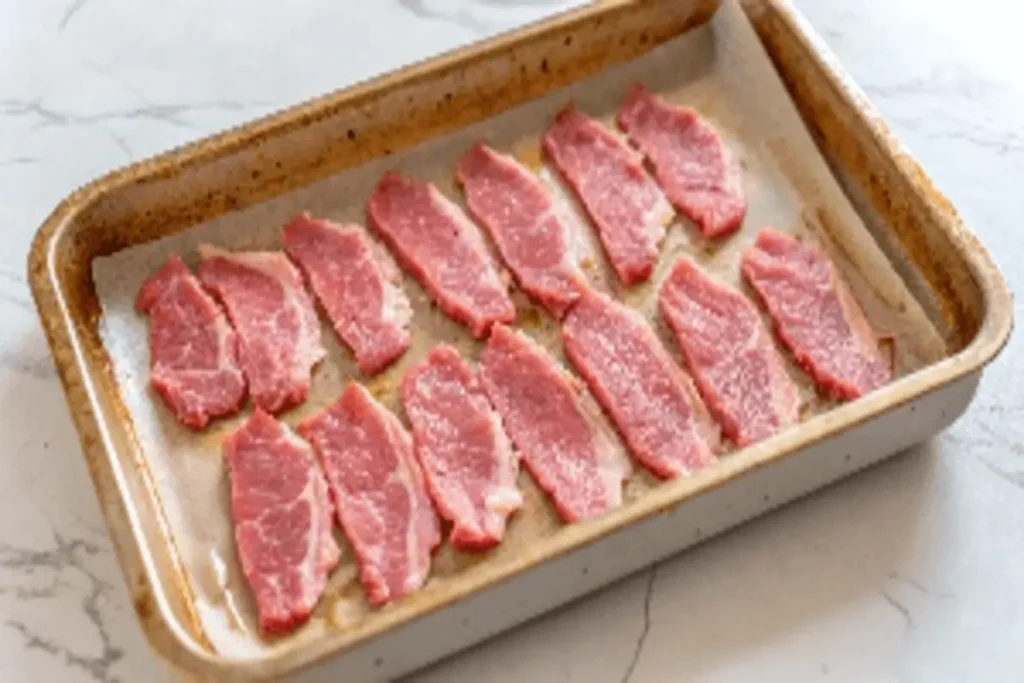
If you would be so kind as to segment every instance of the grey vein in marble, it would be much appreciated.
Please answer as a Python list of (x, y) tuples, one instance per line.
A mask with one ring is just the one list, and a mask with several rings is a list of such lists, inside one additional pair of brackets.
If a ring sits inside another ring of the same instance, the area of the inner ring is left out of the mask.
[(124, 136), (120, 135), (107, 125), (100, 124), (101, 127), (108, 136), (118, 147), (125, 155), (129, 159), (134, 159), (136, 155), (128, 144)]
[(909, 609), (901, 602), (896, 599), (887, 590), (880, 590), (879, 594), (893, 609), (899, 613), (904, 621), (906, 629), (909, 629), (913, 627), (913, 620)]
[(9, 586), (0, 585), (0, 595), (10, 595), (14, 597), (18, 600), (24, 601), (54, 597), (59, 589), (67, 585), (58, 578), (54, 578), (49, 584), (42, 587), (36, 587), (28, 588), (19, 585)]
[(52, 597), (65, 585), (61, 578), (68, 572), (75, 572), (88, 581), (90, 592), (80, 601), (80, 608), (100, 639), (102, 649), (98, 655), (82, 654), (36, 632), (23, 621), (12, 619), (5, 620), (6, 626), (21, 635), (26, 650), (38, 650), (61, 660), (69, 666), (81, 669), (93, 679), (102, 683), (114, 683), (120, 680), (112, 674), (111, 669), (123, 656), (123, 651), (113, 643), (99, 608), (99, 602), (111, 586), (86, 567), (80, 555), (94, 555), (100, 552), (99, 547), (82, 539), (65, 539), (59, 532), (53, 531), (54, 548), (44, 550), (18, 547), (0, 542), (0, 570), (25, 577), (41, 570), (51, 571), (56, 575), (46, 587), (35, 590), (17, 586), (11, 591), (17, 600), (32, 600)]
[(926, 586), (916, 579), (898, 572), (891, 572), (889, 575), (890, 578), (915, 588), (918, 592), (936, 600), (951, 600), (956, 598), (956, 594), (949, 592), (935, 590)]
[(488, 26), (479, 20), (470, 12), (460, 7), (454, 11), (446, 11), (432, 7), (429, 0), (399, 0), (399, 6), (403, 7), (418, 17), (426, 19), (450, 22), (474, 33), (484, 33), (488, 30)]
[(48, 356), (29, 355), (22, 352), (12, 352), (7, 349), (0, 349), (0, 367), (15, 373), (41, 380), (51, 379), (57, 375), (52, 362)]
[[(937, 136), (942, 139), (963, 141), (992, 150), (1001, 156), (1024, 151), (1024, 137), (1013, 129), (1002, 130), (992, 126), (976, 116), (1005, 92), (999, 84), (979, 78), (957, 64), (942, 64), (932, 68), (929, 73), (893, 83), (865, 85), (863, 89), (870, 96), (879, 100), (906, 102), (912, 98), (919, 98), (926, 101), (933, 100), (949, 111), (949, 119), (944, 121), (931, 117), (929, 124), (946, 123), (945, 129)], [(895, 113), (889, 118), (894, 122), (916, 129), (918, 120)], [(965, 104), (971, 107), (964, 109)]]
[[(960, 141), (992, 151), (997, 156), (1004, 157), (1019, 154), (1024, 151), (1024, 137), (1012, 131), (994, 131), (987, 127), (976, 127), (971, 122), (959, 123), (956, 129), (949, 128), (939, 131), (932, 131), (925, 133), (930, 138), (943, 141)], [(893, 115), (888, 118), (895, 124), (913, 128), (919, 123), (918, 119), (897, 115)]]
[(39, 162), (39, 158), (23, 156), (21, 157), (17, 157), (1, 160), (0, 161), (0, 168), (12, 166), (22, 166), (35, 164)]
[(17, 275), (1, 267), (0, 268), (0, 302), (6, 303), (28, 312), (35, 313), (35, 308), (32, 304), (23, 276)]
[(513, 2), (502, 0), (477, 0), (473, 2), (446, 2), (442, 0), (398, 0), (398, 4), (418, 17), (426, 19), (447, 22), (479, 35), (490, 33), (499, 29), (506, 28), (511, 24), (507, 15), (500, 15), (491, 20), (481, 18), (475, 8), (491, 8), (509, 12), (526, 7), (537, 8), (533, 14), (540, 15), (547, 14), (574, 3), (568, 3), (564, 0), (520, 0)]
[(88, 1), (89, 0), (72, 0), (72, 1), (62, 15), (60, 20), (58, 23), (58, 31), (62, 31), (65, 30), (74, 17), (82, 10)]
[(143, 119), (167, 123), (184, 128), (191, 128), (192, 124), (182, 117), (188, 114), (215, 111), (235, 111), (240, 112), (263, 104), (226, 101), (215, 101), (184, 104), (148, 104), (138, 107), (84, 115), (49, 108), (43, 104), (41, 98), (31, 100), (9, 99), (0, 100), (0, 116), (37, 118), (35, 127), (85, 125), (111, 123), (123, 120)]
[(14, 293), (6, 291), (0, 291), (0, 301), (14, 306), (27, 312), (34, 313), (35, 309), (29, 300), (18, 293)]
[(1024, 472), (1014, 472), (1006, 470), (999, 466), (983, 458), (979, 458), (983, 465), (992, 472), (1002, 479), (1016, 487), (1024, 489)]
[[(980, 437), (973, 435), (968, 437), (948, 432), (941, 437), (942, 441), (969, 448), (1004, 449), (1018, 456), (1024, 455), (1024, 444), (1009, 441), (1001, 437), (994, 438)], [(983, 427), (980, 421), (975, 424), (982, 432), (990, 427)], [(975, 459), (992, 471), (987, 463), (982, 462), (982, 458)], [(993, 472), (1005, 478), (1005, 472)]]
[(629, 683), (642, 654), (651, 626), (651, 602), (659, 566), (656, 565), (649, 570), (643, 601), (643, 619), (641, 631), (637, 639), (631, 658), (621, 679), (621, 683)]

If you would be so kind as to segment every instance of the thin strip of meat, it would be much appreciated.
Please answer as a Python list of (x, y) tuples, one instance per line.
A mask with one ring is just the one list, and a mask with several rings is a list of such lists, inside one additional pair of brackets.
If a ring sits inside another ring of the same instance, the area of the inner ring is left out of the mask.
[(486, 228), (505, 262), (515, 275), (523, 290), (541, 302), (555, 317), (560, 318), (578, 297), (586, 282), (572, 252), (569, 228), (559, 216), (555, 202), (541, 182), (513, 158), (496, 152), (482, 143), (478, 143), (463, 156), (457, 168), (457, 177), (465, 192), (468, 208), (477, 221)]
[(231, 510), (235, 528), (235, 539), (242, 568), (257, 603), (260, 629), (264, 635), (280, 635), (289, 633), (307, 620), (324, 591), (329, 573), (338, 563), (341, 554), (332, 534), (333, 508), (326, 484), (309, 445), (268, 414), (257, 408), (247, 422), (224, 442), (223, 448), (231, 483)]
[(618, 124), (638, 149), (650, 160), (657, 181), (675, 207), (697, 225), (704, 235), (714, 238), (731, 234), (741, 225), (746, 212), (741, 169), (713, 126), (689, 108), (671, 105), (650, 93), (641, 85), (635, 84), (631, 89), (617, 117)]
[(418, 590), (427, 579), (433, 550), (441, 541), (439, 522), (425, 490), (423, 475), (414, 455), (412, 439), (397, 417), (380, 404), (359, 384), (350, 382), (336, 403), (299, 425), (299, 431), (313, 446), (321, 462), (335, 502), (339, 521), (358, 558), (363, 586), (370, 604), (378, 606)]
[(367, 376), (381, 372), (405, 352), (410, 342), (409, 324), (412, 314), (409, 301), (401, 287), (401, 276), (395, 265), (383, 251), (376, 252), (363, 228), (357, 225), (343, 225), (324, 220), (313, 219), (305, 212), (295, 217), (283, 230), (283, 241), (288, 254), (304, 272), (311, 287), (341, 340), (353, 352), (357, 365)]
[(431, 184), (406, 177), (395, 171), (388, 171), (379, 181), (368, 201), (370, 224), (387, 244), (403, 267), (414, 276), (446, 315), (468, 326), (473, 335), (483, 339), (494, 323), (514, 321), (515, 309), (499, 271), (488, 253), (479, 229), (453, 202), (445, 197)]
[(819, 249), (770, 228), (761, 230), (753, 247), (742, 256), (742, 273), (766, 307), (772, 319), (777, 336), (792, 353), (800, 366), (811, 375), (820, 387), (838, 398), (855, 399), (888, 383), (893, 375), (877, 345), (876, 338), (859, 305), (829, 258)]
[(583, 115), (570, 105), (558, 114), (542, 140), (543, 147), (564, 179), (573, 189), (597, 228), (598, 236), (612, 266), (621, 281), (628, 286), (649, 279), (657, 260), (666, 225), (673, 216), (672, 208), (655, 182), (643, 168), (642, 158), (615, 134), (599, 123)]
[(684, 257), (678, 260), (660, 290), (659, 305), (663, 316), (674, 333), (688, 368), (710, 411), (722, 427), (726, 436), (738, 446), (744, 446), (771, 436), (780, 428), (795, 422), (799, 415), (799, 395), (797, 387), (785, 370), (780, 356), (754, 305), (740, 293), (717, 282)]
[(550, 496), (563, 521), (573, 522), (595, 518), (619, 506), (622, 501), (622, 484), (631, 472), (630, 461), (597, 406), (571, 376), (560, 368), (548, 352), (524, 335), (499, 324), (493, 329), (480, 363), (480, 377), (482, 385), (501, 416), (504, 425), (529, 470), (540, 486)]
[(512, 447), (497, 415), (483, 391), (475, 374), (455, 349), (447, 345), (440, 345), (432, 349), (427, 359), (409, 371), (402, 380), (401, 393), (405, 411), (412, 428), (416, 453), (424, 472), (428, 490), (442, 516), (453, 523), (450, 541), (454, 547), (467, 550), (485, 550), (501, 542), (505, 531), (507, 517), (522, 506), (522, 496), (516, 487), (519, 459)]
[(688, 474), (712, 462), (719, 437), (718, 432), (690, 379), (672, 359), (649, 324), (635, 311), (592, 290), (581, 298), (567, 316), (563, 326), (562, 339), (566, 355), (585, 380), (628, 444), (633, 456), (653, 473), (664, 479)]
[(195, 430), (204, 429), (212, 418), (235, 414), (240, 410), (246, 396), (246, 382), (237, 357), (237, 338), (224, 313), (178, 256), (173, 253), (164, 265), (142, 285), (136, 299), (136, 309), (148, 315), (151, 361), (150, 382), (181, 424)]
[(239, 338), (239, 361), (248, 381), (250, 393), (257, 406), (274, 415), (304, 402), (310, 388), (312, 368), (326, 355), (320, 337), (320, 325), (312, 302), (303, 284), (300, 273), (282, 252), (230, 252), (205, 244), (199, 247), (202, 260), (199, 269), (199, 279), (223, 304)]

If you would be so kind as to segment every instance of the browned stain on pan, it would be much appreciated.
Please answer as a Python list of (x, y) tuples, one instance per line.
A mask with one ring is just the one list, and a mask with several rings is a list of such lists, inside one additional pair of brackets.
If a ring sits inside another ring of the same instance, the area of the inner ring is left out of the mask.
[[(754, 20), (754, 25), (816, 141), (826, 154), (857, 182), (858, 190), (864, 193), (935, 293), (948, 329), (954, 331), (956, 348), (963, 348), (978, 334), (985, 308), (977, 279), (961, 260), (964, 251), (982, 249), (973, 236), (968, 237), (952, 205), (917, 164), (900, 146), (885, 123), (833, 61), (820, 57), (821, 45), (808, 36), (796, 38), (799, 20), (792, 11), (772, 11), (764, 1), (748, 0), (745, 4)], [(945, 230), (935, 230), (936, 223), (944, 224)]]

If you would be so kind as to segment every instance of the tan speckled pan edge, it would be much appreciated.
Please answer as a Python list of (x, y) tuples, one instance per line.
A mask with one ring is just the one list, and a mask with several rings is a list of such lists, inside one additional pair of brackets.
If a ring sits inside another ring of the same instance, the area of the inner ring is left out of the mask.
[(992, 260), (912, 158), (896, 143), (880, 118), (799, 17), (783, 0), (748, 0), (743, 4), (826, 156), (846, 180), (850, 194), (860, 194), (927, 285), (952, 333), (953, 356), (860, 401), (838, 408), (806, 428), (783, 434), (703, 475), (664, 486), (620, 513), (569, 530), (551, 552), (522, 557), (519, 562), (428, 600), (416, 596), (359, 628), (330, 633), (309, 646), (279, 650), (262, 660), (233, 660), (210, 651), (191, 611), (190, 596), (176, 566), (174, 550), (162, 529), (159, 507), (112, 380), (97, 332), (97, 306), (91, 282), (90, 262), (96, 256), (178, 230), (450, 130), (637, 55), (707, 17), (717, 3), (713, 0), (619, 0), (584, 8), (338, 92), (113, 173), (69, 195), (40, 228), (29, 256), (29, 279), (93, 480), (144, 630), (159, 653), (180, 668), (204, 679), (229, 680), (277, 677), (340, 653), (553, 560), (734, 482), (756, 470), (784, 462), (791, 455), (977, 373), (1000, 352), (1012, 328), (1012, 296)]

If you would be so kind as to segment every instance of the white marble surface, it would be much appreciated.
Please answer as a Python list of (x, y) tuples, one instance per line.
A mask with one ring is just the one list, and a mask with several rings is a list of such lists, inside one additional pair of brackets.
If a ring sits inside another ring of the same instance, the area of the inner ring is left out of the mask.
[[(24, 281), (24, 258), (36, 227), (66, 192), (113, 167), (237, 122), (567, 6), (555, 0), (382, 0), (354, 3), (307, 0), (285, 3), (101, 0), (6, 0), (0, 3), (0, 433), (0, 677), (5, 681), (165, 681), (171, 677), (146, 647), (124, 589)], [(504, 681), (1012, 681), (1024, 681), (1024, 391), (1017, 380), (1024, 368), (1024, 350), (1018, 337), (989, 372), (974, 407), (948, 433), (890, 462), (412, 677), (420, 683)], [(1022, 289), (1024, 145), (1024, 43), (1018, 34), (1024, 12), (1001, 0), (797, 1), (993, 252), (1017, 289)]]

